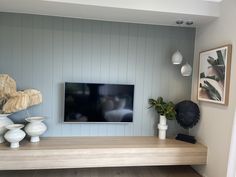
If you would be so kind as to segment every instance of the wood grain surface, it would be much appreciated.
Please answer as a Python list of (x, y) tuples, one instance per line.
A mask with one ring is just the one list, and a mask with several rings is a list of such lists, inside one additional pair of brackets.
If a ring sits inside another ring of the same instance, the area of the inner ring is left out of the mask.
[(11, 149), (5, 144), (0, 144), (0, 170), (10, 170), (33, 169), (48, 169), (71, 168), (103, 167), (114, 167), (137, 166), (177, 165), (193, 165), (206, 164), (207, 154), (207, 149), (204, 145), (198, 144), (191, 144), (171, 139), (160, 140), (156, 137), (74, 137), (76, 138), (69, 137), (67, 138), (44, 138), (38, 143), (34, 144), (27, 141), (22, 142), (20, 149)]

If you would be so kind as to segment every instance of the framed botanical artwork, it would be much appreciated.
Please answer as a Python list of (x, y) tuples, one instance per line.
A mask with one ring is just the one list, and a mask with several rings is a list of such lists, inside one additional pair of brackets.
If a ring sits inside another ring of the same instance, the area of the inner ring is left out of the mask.
[(204, 101), (221, 104), (226, 105), (228, 104), (229, 89), (230, 75), (231, 61), (232, 45), (226, 45), (217, 48), (201, 52), (200, 51), (199, 68), (198, 90), (198, 100), (200, 101)]

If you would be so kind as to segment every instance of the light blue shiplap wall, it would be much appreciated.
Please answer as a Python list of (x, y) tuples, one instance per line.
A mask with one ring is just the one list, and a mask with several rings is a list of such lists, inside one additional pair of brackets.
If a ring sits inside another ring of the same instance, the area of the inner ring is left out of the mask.
[[(184, 28), (109, 22), (54, 17), (18, 14), (0, 13), (0, 73), (6, 73), (10, 75), (17, 81), (18, 89), (35, 88), (42, 92), (44, 99), (43, 104), (33, 107), (29, 109), (30, 114), (36, 116), (46, 116), (47, 120), (48, 130), (45, 136), (50, 136), (109, 135), (134, 136), (141, 135), (154, 135), (155, 129), (156, 115), (154, 111), (147, 109), (148, 105), (147, 98), (162, 96), (166, 99), (176, 101), (190, 98), (191, 84), (191, 77), (182, 77), (180, 73), (180, 66), (175, 66), (171, 64), (171, 55), (176, 49), (180, 49), (185, 58), (192, 64), (193, 57), (195, 30), (190, 28)], [(62, 123), (63, 117), (63, 85), (64, 81), (83, 82), (122, 83), (135, 83), (134, 123), (84, 124), (66, 124)], [(169, 135), (173, 135), (180, 130), (175, 121), (169, 123)], [(20, 122), (26, 117), (26, 111), (12, 115), (13, 121)]]

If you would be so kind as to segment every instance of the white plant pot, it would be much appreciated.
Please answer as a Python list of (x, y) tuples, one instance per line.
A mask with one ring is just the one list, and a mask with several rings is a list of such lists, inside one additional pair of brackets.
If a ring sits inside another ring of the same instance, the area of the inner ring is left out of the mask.
[(39, 142), (40, 140), (39, 136), (43, 134), (47, 129), (46, 125), (42, 122), (45, 118), (43, 117), (30, 117), (25, 119), (25, 120), (30, 123), (28, 123), (25, 128), (25, 132), (31, 137), (30, 142), (34, 143), (35, 142)]
[(6, 126), (14, 123), (7, 117), (11, 114), (0, 114), (0, 143), (3, 143), (5, 141), (4, 137), (3, 137), (7, 130)]
[(19, 146), (19, 142), (24, 139), (25, 135), (26, 135), (24, 131), (20, 130), (25, 126), (22, 124), (12, 124), (5, 127), (10, 131), (6, 131), (8, 132), (4, 135), (4, 137), (9, 143), (10, 141), (10, 147), (13, 148), (18, 148)]
[(167, 120), (165, 116), (160, 115), (160, 120), (158, 125), (159, 133), (159, 139), (166, 139), (166, 132), (168, 128), (167, 123), (166, 125)]

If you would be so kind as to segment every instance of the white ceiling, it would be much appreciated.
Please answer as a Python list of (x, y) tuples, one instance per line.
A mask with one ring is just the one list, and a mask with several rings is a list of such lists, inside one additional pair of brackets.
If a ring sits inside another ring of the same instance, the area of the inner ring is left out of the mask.
[[(149, 24), (168, 25), (176, 25), (175, 22), (176, 20), (181, 19), (185, 21), (190, 20), (194, 20), (194, 26), (198, 26), (209, 22), (219, 17), (219, 0), (138, 0), (140, 1), (134, 0), (19, 0), (0, 0), (0, 12), (8, 12), (21, 13), (45, 15), (78, 18), (101, 20), (110, 21), (126, 22), (137, 23)], [(210, 1), (218, 1), (216, 2), (208, 2)]]
[(205, 0), (203, 1), (215, 2), (222, 2), (224, 0)]

